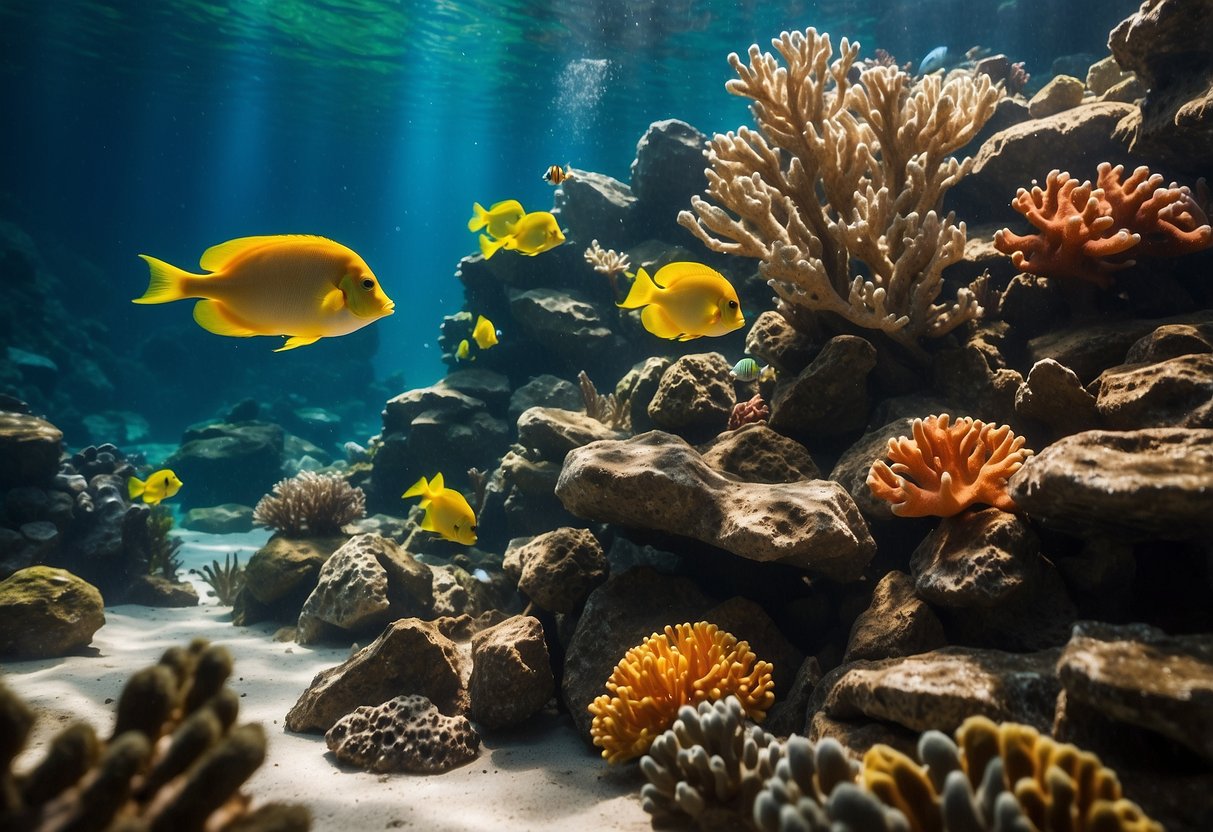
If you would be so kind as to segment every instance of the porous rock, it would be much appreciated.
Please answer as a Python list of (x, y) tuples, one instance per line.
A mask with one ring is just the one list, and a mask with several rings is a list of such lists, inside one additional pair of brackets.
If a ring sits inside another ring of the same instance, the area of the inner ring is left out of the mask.
[(95, 587), (64, 569), (45, 566), (32, 566), (16, 572), (0, 583), (0, 657), (18, 659), (30, 659), (60, 657), (91, 643), (93, 635), (105, 623), (103, 599)]
[(825, 697), (824, 708), (830, 718), (851, 721), (862, 717), (893, 722), (913, 731), (937, 730), (952, 733), (967, 717), (980, 714), (996, 721), (1022, 722), (1048, 734), (1060, 685), (1054, 671), (1060, 648), (1030, 653), (1017, 653), (958, 647), (948, 647), (917, 655), (849, 665), (840, 674)]
[(672, 362), (667, 356), (650, 356), (633, 366), (620, 380), (616, 386), (615, 393), (617, 401), (622, 402), (627, 411), (632, 432), (643, 432), (653, 428), (653, 424), (648, 414), (648, 405), (656, 393), (662, 377)]
[(704, 462), (715, 470), (734, 476), (745, 482), (778, 483), (820, 479), (821, 475), (806, 447), (762, 424), (747, 424), (738, 429), (721, 434), (701, 449)]
[(1054, 566), (1040, 555), (1040, 540), (1028, 524), (1018, 516), (992, 507), (944, 518), (914, 552), (910, 564), (917, 595), (935, 606), (953, 638), (951, 642), (1012, 650), (1032, 650), (1064, 643), (1077, 613)]
[(1020, 385), (1015, 398), (1015, 413), (1021, 417), (1041, 422), (1060, 435), (1066, 435), (1097, 427), (1098, 415), (1094, 396), (1086, 390), (1074, 372), (1050, 358), (1039, 361), (1032, 367), (1024, 383)]
[(1159, 327), (1133, 344), (1126, 354), (1124, 360), (1126, 364), (1136, 364), (1155, 363), (1182, 356), (1213, 353), (1213, 320), (1189, 324), (1185, 323), (1167, 324)]
[(395, 543), (376, 535), (366, 534), (352, 538), (333, 553), (320, 569), (317, 584), (305, 602), (299, 616), (297, 640), (301, 645), (315, 643), (325, 635), (326, 625), (353, 633), (381, 628), (386, 622), (390, 603), (388, 599), (388, 574), (377, 558), (377, 552), (389, 546), (396, 548)]
[(1169, 427), (1213, 428), (1213, 353), (1185, 355), (1146, 365), (1129, 365), (1105, 371), (1098, 380), (1098, 393), (1095, 405), (1106, 426), (1118, 430), (1132, 430), (1140, 428)]
[(396, 696), (378, 706), (360, 706), (334, 724), (325, 734), (326, 745), (340, 761), (373, 772), (442, 773), (473, 759), (479, 754), (480, 737), (464, 716), (445, 716), (423, 695)]
[(357, 707), (381, 703), (404, 690), (425, 696), (445, 714), (461, 714), (467, 711), (467, 695), (462, 682), (464, 661), (456, 644), (440, 632), (435, 624), (414, 619), (402, 619), (389, 625), (375, 641), (360, 650), (340, 665), (319, 672), (286, 716), (285, 724), (289, 731), (316, 733), (327, 731), (337, 720)]
[[(599, 542), (589, 530), (562, 527), (534, 537), (524, 543), (512, 542), (505, 556), (506, 563), (517, 563), (518, 589), (543, 609), (553, 612), (567, 613), (576, 611), (592, 589), (606, 579), (608, 570), (606, 556)], [(507, 566), (507, 575), (512, 570)]]
[(1058, 662), (1057, 671), (1068, 701), (1083, 703), (1116, 722), (1126, 723), (1155, 731), (1191, 749), (1208, 760), (1213, 760), (1213, 643), (1207, 635), (1169, 636), (1160, 630), (1141, 624), (1121, 626), (1091, 622), (1078, 623)]
[(658, 430), (625, 440), (596, 442), (568, 453), (555, 492), (567, 509), (580, 516), (604, 522), (685, 535), (752, 560), (778, 562), (816, 571), (838, 580), (854, 580), (875, 553), (875, 544), (853, 500), (839, 484), (822, 480), (775, 484), (741, 483), (713, 471), (685, 441)]
[(504, 728), (522, 723), (545, 705), (554, 693), (554, 679), (542, 625), (535, 617), (513, 616), (472, 636), (472, 670), (469, 682), (470, 714), (475, 721), (487, 728)]
[(562, 463), (566, 454), (571, 450), (598, 440), (622, 438), (623, 434), (610, 428), (582, 412), (546, 407), (533, 407), (523, 412), (517, 420), (518, 442), (535, 459)]
[(1186, 539), (1207, 533), (1213, 524), (1209, 507), (1213, 501), (1213, 429), (1154, 428), (1128, 432), (1089, 431), (1063, 438), (1027, 460), (1009, 482), (1009, 492), (1020, 508), (1052, 525), (1080, 533), (1092, 531), (1137, 538)]
[(795, 377), (779, 385), (771, 403), (770, 425), (774, 430), (793, 435), (836, 435), (860, 430), (867, 421), (869, 406), (867, 375), (876, 365), (876, 350), (867, 340), (854, 335), (839, 335), (829, 340), (808, 366)]
[(717, 434), (727, 424), (735, 399), (730, 373), (731, 368), (723, 355), (715, 352), (682, 356), (664, 372), (647, 409), (648, 416), (656, 427), (694, 440)]
[(806, 368), (817, 351), (810, 337), (798, 330), (779, 312), (768, 310), (761, 313), (755, 320), (746, 336), (745, 351), (763, 363), (769, 364), (782, 374), (794, 376)]
[(855, 621), (852, 627), (843, 662), (848, 663), (859, 660), (876, 660), (917, 654), (946, 646), (947, 642), (942, 624), (930, 606), (915, 594), (913, 578), (903, 572), (893, 571), (886, 574), (876, 585), (870, 605)]
[(62, 432), (49, 422), (28, 414), (0, 411), (0, 490), (21, 486), (48, 486), (56, 476), (62, 447)]

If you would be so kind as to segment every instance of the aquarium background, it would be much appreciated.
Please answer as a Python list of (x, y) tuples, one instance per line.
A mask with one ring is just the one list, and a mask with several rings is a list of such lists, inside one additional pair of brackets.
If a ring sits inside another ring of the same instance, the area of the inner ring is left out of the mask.
[[(175, 442), (184, 426), (221, 413), (245, 397), (347, 410), (350, 435), (374, 433), (385, 397), (434, 382), (445, 370), (437, 343), (440, 319), (462, 308), (462, 288), (453, 275), (459, 259), (477, 250), (465, 225), (472, 203), (517, 198), (530, 209), (550, 208), (553, 191), (539, 176), (554, 162), (604, 173), (627, 182), (637, 140), (654, 119), (682, 118), (709, 134), (750, 123), (743, 102), (722, 91), (732, 72), (724, 57), (789, 29), (813, 26), (915, 64), (936, 45), (960, 53), (977, 44), (1025, 62), (1035, 88), (1050, 78), (1057, 60), (1083, 67), (1106, 52), (1106, 34), (1137, 2), (693, 2), (686, 0), (574, 2), (470, 2), (366, 0), (120, 3), (7, 1), (0, 6), (0, 97), (3, 107), (0, 219), (31, 239), (40, 266), (34, 271), (6, 268), (0, 342), (61, 364), (57, 379), (40, 383), (6, 373), (8, 392), (33, 401), (77, 445), (102, 439), (85, 419), (100, 412), (135, 412), (147, 419), (151, 439)], [(146, 270), (136, 255), (144, 252), (190, 269), (205, 248), (235, 236), (307, 232), (334, 238), (363, 254), (397, 304), (396, 314), (349, 336), (274, 355), (270, 338), (220, 339), (193, 325), (189, 302), (144, 308), (128, 302), (146, 287)]]

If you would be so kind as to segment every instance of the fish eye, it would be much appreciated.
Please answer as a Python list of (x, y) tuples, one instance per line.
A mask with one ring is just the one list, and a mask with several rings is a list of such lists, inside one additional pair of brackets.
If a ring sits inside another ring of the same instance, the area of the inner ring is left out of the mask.
[(473, 524), (470, 528), (471, 532), (476, 532), (478, 528), (477, 524)]
[(366, 290), (370, 290), (374, 287), (375, 283), (373, 279), (369, 278), (364, 278), (361, 282), (362, 287)]
[(728, 305), (730, 309), (735, 309), (739, 308), (739, 303), (735, 300), (729, 300)]

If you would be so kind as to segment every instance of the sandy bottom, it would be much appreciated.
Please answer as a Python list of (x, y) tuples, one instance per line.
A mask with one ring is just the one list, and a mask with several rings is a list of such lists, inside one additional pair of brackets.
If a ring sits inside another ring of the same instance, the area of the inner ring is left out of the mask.
[[(510, 732), (484, 735), (480, 757), (464, 766), (441, 775), (376, 775), (339, 767), (320, 736), (287, 733), (282, 726), (284, 716), (317, 672), (345, 660), (349, 649), (304, 647), (271, 639), (276, 625), (235, 628), (230, 622), (231, 611), (208, 600), (193, 609), (160, 609), (129, 605), (106, 608), (106, 623), (95, 635), (89, 655), (4, 664), (3, 680), (40, 714), (31, 743), (16, 763), (19, 770), (35, 763), (49, 737), (74, 719), (88, 720), (103, 736), (112, 728), (114, 703), (131, 672), (155, 662), (166, 648), (200, 636), (229, 648), (236, 662), (229, 685), (241, 698), (240, 723), (262, 722), (270, 741), (266, 762), (245, 786), (257, 804), (273, 800), (303, 803), (313, 812), (313, 830), (423, 829), (428, 830), (504, 829), (513, 830), (650, 830), (638, 796), (643, 779), (634, 766), (609, 768), (576, 734), (568, 717), (541, 713), (525, 726)], [(266, 539), (266, 534), (214, 535), (184, 532), (183, 560), (187, 571), (236, 550), (243, 561)], [(207, 586), (194, 579), (203, 598)]]

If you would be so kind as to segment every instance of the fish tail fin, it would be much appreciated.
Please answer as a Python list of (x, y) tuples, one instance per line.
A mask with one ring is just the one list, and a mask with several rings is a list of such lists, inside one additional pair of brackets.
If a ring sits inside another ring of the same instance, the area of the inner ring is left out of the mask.
[(427, 497), (431, 490), (426, 477), (422, 476), (420, 479), (404, 492), (401, 499), (405, 499), (417, 496)]
[(482, 234), (479, 238), (479, 244), (481, 252), (485, 259), (489, 259), (507, 242), (508, 238), (505, 240), (492, 240), (486, 235)]
[(637, 270), (635, 277), (627, 296), (623, 302), (616, 304), (621, 308), (638, 308), (649, 304), (657, 299), (660, 289), (643, 267)]
[(474, 232), (483, 228), (488, 224), (489, 218), (488, 213), (480, 203), (474, 201), (473, 210), (473, 215), (468, 221), (467, 226), (469, 231)]
[(146, 483), (136, 477), (132, 476), (128, 480), (128, 494), (131, 499), (134, 499), (140, 496), (144, 493), (146, 487)]
[(192, 296), (189, 289), (188, 282), (197, 276), (148, 255), (137, 255), (149, 264), (150, 272), (149, 286), (143, 295), (131, 302), (139, 304), (159, 304), (187, 298)]

